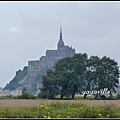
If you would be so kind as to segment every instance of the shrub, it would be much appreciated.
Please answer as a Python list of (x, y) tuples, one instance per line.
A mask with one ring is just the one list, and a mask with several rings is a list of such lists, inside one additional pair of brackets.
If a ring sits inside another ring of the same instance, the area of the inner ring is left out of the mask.
[(106, 96), (105, 95), (101, 95), (100, 99), (101, 98), (103, 100), (107, 99), (106, 98)]
[(36, 99), (36, 96), (33, 95), (29, 93), (28, 92), (25, 96), (21, 95), (17, 96), (18, 99)]
[(120, 99), (120, 94), (117, 94), (117, 99)]

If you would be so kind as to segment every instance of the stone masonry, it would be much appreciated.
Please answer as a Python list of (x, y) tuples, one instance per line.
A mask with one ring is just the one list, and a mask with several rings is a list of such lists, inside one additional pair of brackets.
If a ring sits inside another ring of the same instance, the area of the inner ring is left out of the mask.
[(47, 49), (46, 54), (45, 56), (41, 56), (39, 60), (33, 61), (28, 61), (28, 67), (27, 76), (24, 77), (26, 78), (24, 78), (18, 83), (23, 84), (23, 82), (25, 86), (28, 86), (28, 88), (31, 88), (33, 84), (37, 84), (36, 85), (38, 84), (34, 82), (36, 81), (34, 81), (37, 75), (40, 74), (42, 75), (45, 74), (48, 69), (52, 69), (55, 64), (55, 62), (56, 62), (60, 59), (64, 58), (65, 57), (72, 57), (75, 53), (75, 49), (74, 49), (71, 47), (64, 45), (64, 42), (62, 36), (62, 28), (60, 25), (60, 36), (57, 46), (57, 50), (48, 50)]

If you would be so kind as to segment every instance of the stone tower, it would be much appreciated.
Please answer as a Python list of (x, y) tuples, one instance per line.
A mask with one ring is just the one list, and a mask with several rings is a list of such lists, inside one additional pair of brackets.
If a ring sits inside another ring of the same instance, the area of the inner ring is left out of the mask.
[(55, 64), (58, 60), (63, 58), (66, 57), (72, 57), (75, 53), (75, 49), (74, 49), (71, 47), (65, 45), (62, 36), (63, 38), (62, 33), (62, 26), (60, 23), (60, 36), (59, 40), (57, 44), (57, 50), (48, 50), (47, 49), (46, 54), (45, 56), (41, 56), (39, 60), (33, 61), (28, 61), (28, 66), (27, 75), (19, 82), (25, 86), (23, 87), (27, 87), (30, 92), (35, 92), (35, 88), (34, 90), (32, 89), (36, 87), (37, 89), (37, 85), (38, 83), (40, 84), (42, 80), (36, 81), (38, 80), (36, 80), (37, 78), (38, 77), (42, 79), (42, 75), (45, 74), (47, 73), (45, 72), (49, 69), (52, 69)]

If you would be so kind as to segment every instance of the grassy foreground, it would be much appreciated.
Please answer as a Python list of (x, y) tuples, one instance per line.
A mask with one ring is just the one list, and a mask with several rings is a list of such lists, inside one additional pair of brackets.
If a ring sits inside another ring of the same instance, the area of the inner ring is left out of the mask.
[(47, 105), (41, 104), (40, 106), (36, 107), (4, 107), (0, 107), (0, 118), (120, 118), (120, 108), (113, 104), (101, 106), (90, 106), (80, 103), (65, 103), (53, 102), (49, 105)]

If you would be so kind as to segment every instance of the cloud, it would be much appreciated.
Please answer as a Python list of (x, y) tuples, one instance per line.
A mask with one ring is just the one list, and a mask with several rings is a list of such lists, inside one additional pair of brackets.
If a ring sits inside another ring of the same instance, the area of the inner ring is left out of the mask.
[(24, 29), (16, 26), (14, 28), (13, 26), (10, 30), (10, 32), (17, 33), (18, 32), (22, 32), (23, 30)]
[(0, 67), (0, 80), (1, 86), (13, 79), (16, 70), (21, 69), (24, 65), (28, 64), (28, 61), (33, 60), (39, 59), (40, 56), (45, 55), (45, 50), (52, 50), (56, 49), (59, 38), (59, 23), (62, 22), (63, 38), (64, 42), (68, 45), (73, 46), (77, 52), (84, 52), (90, 55), (95, 55), (102, 56), (107, 55), (114, 59), (120, 63), (119, 50), (120, 52), (120, 15), (119, 17), (120, 9), (120, 2), (23, 2), (7, 3), (0, 3), (0, 15), (2, 16), (0, 20), (0, 55), (1, 55), (0, 59), (0, 63), (2, 63)]
[(16, 26), (14, 28), (13, 26), (10, 30), (9, 28), (9, 36), (11, 40), (15, 40), (16, 38), (19, 34), (20, 33), (24, 32), (23, 31), (23, 28)]

